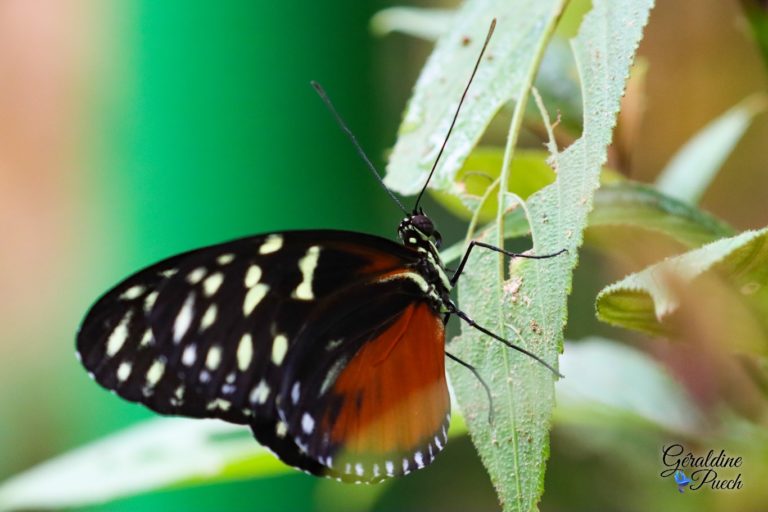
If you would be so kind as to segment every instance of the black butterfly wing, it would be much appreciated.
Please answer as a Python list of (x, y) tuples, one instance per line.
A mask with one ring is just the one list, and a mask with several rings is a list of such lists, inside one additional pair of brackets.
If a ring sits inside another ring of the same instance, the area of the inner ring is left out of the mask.
[(314, 461), (320, 461), (322, 474), (348, 481), (375, 481), (409, 472), (429, 464), (445, 444), (450, 411), (450, 405), (444, 369), (444, 332), (441, 317), (428, 301), (429, 286), (418, 273), (406, 271), (394, 273), (357, 287), (352, 287), (330, 298), (308, 319), (289, 355), (277, 405), (282, 421), (275, 425)]
[(128, 400), (141, 403), (162, 414), (177, 414), (195, 417), (205, 417), (209, 415), (204, 402), (185, 392), (179, 375), (168, 367), (168, 359), (152, 330), (148, 318), (153, 309), (160, 291), (186, 259), (196, 255), (195, 251), (165, 260), (143, 270), (123, 281), (99, 299), (90, 309), (79, 329), (76, 343), (77, 355), (91, 376), (100, 384)]
[(348, 287), (402, 269), (415, 261), (415, 253), (389, 240), (357, 233), (319, 230), (289, 232), (245, 238), (172, 257), (131, 276), (100, 298), (87, 314), (77, 337), (77, 351), (84, 365), (99, 383), (129, 400), (139, 402), (163, 414), (221, 418), (232, 422), (258, 424), (257, 436), (285, 460), (295, 458), (311, 465), (301, 454), (288, 454), (282, 439), (272, 438), (276, 420), (274, 402), (284, 370), (282, 363), (293, 341), (312, 311), (328, 297)]

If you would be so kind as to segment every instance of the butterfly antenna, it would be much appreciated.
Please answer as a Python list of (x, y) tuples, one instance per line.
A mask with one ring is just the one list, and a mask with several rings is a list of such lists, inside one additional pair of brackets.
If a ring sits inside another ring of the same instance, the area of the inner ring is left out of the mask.
[(385, 185), (381, 176), (346, 123), (337, 111), (327, 94), (321, 85), (315, 81), (311, 81), (310, 83), (327, 107), (341, 128), (351, 141), (360, 156), (366, 164), (368, 168), (382, 187), (403, 212), (407, 215), (408, 211), (392, 192)]
[(476, 62), (468, 82), (464, 90), (447, 133), (433, 165), (426, 181), (417, 198), (414, 208), (414, 212), (416, 212), (421, 199), (434, 173), (447, 144), (458, 117), (460, 111), (467, 95), (470, 87), (478, 69), (480, 63), (488, 45), (496, 25), (496, 19), (494, 18), (491, 23), (486, 38)]

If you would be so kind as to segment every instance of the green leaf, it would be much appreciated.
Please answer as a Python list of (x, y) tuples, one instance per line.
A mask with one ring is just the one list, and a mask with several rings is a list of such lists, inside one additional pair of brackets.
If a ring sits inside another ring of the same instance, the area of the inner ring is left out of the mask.
[(757, 231), (748, 231), (733, 237), (721, 239), (687, 253), (664, 260), (605, 288), (598, 294), (596, 306), (598, 319), (609, 324), (653, 334), (669, 333), (670, 328), (664, 322), (680, 308), (683, 292), (707, 274), (716, 272), (739, 293), (760, 306), (765, 314), (768, 310), (768, 228)]
[(629, 227), (651, 231), (670, 237), (691, 248), (734, 234), (733, 229), (723, 222), (707, 213), (679, 200), (667, 196), (650, 186), (635, 182), (625, 181), (603, 186), (595, 194), (594, 209), (589, 216), (588, 227)]
[(77, 507), (180, 484), (190, 485), (195, 482), (231, 479), (281, 473), (287, 469), (266, 450), (255, 442), (248, 428), (211, 420), (193, 420), (174, 418), (164, 418), (146, 422), (58, 457), (5, 481), (0, 486), (0, 510)]
[[(481, 198), (488, 188), (499, 176), (503, 160), (503, 150), (495, 147), (478, 147), (473, 150), (457, 173), (455, 179), (461, 193), (457, 196), (437, 190), (430, 192), (440, 203), (457, 216), (468, 220), (480, 204)], [(533, 193), (554, 181), (555, 173), (547, 163), (548, 153), (540, 150), (521, 150), (516, 153), (511, 163), (511, 176), (508, 189), (525, 200)], [(479, 222), (488, 222), (495, 217), (498, 201), (494, 196), (486, 200), (479, 215)]]
[(497, 28), (484, 60), (478, 71), (455, 129), (429, 187), (458, 194), (454, 177), (472, 148), (477, 142), (493, 116), (506, 102), (519, 100), (523, 94), (533, 67), (540, 60), (543, 42), (551, 30), (551, 24), (559, 15), (566, 0), (469, 0), (460, 8), (448, 33), (441, 37), (421, 73), (401, 124), (398, 138), (388, 164), (385, 182), (389, 188), (406, 195), (415, 194), (420, 190), (434, 162), (477, 57), (492, 18), (497, 18)]
[[(561, 126), (566, 126), (577, 133), (581, 130), (582, 109), (581, 92), (579, 86), (577, 73), (570, 49), (564, 38), (554, 37), (544, 55), (534, 84), (548, 104), (556, 107), (560, 115)], [(449, 31), (457, 11), (436, 8), (394, 7), (381, 10), (372, 18), (371, 27), (374, 33), (381, 36), (394, 32), (400, 32), (430, 41), (434, 41)], [(559, 23), (558, 34), (563, 32), (575, 35), (577, 23), (588, 9), (590, 2), (583, 0), (569, 2), (568, 9)], [(529, 119), (539, 121), (539, 114), (531, 101), (526, 114)]]
[[(514, 260), (510, 265), (511, 278), (506, 280), (497, 255), (481, 249), (472, 255), (459, 286), (459, 304), (479, 323), (553, 363), (561, 349), (572, 274), (594, 192), (597, 188), (630, 65), (652, 5), (652, 0), (594, 1), (594, 8), (585, 18), (579, 33), (572, 43), (583, 87), (584, 103), (584, 128), (582, 137), (562, 153), (553, 155), (552, 162), (558, 174), (556, 182), (529, 197), (527, 204), (535, 253), (541, 255), (567, 248), (569, 253), (547, 260)], [(493, 423), (489, 425), (483, 389), (473, 375), (458, 365), (448, 365), (459, 403), (475, 444), (495, 486), (505, 510), (526, 511), (534, 509), (542, 493), (551, 413), (554, 403), (553, 377), (544, 367), (471, 328), (462, 328), (462, 335), (448, 348), (476, 368), (493, 391)], [(485, 234), (486, 242), (498, 243), (497, 227)]]
[[(0, 483), (0, 510), (37, 509), (56, 509), (86, 506), (171, 487), (186, 487), (242, 479), (271, 477), (296, 472), (255, 441), (249, 428), (214, 420), (171, 418), (158, 418), (141, 423), (52, 459)], [(463, 418), (455, 417), (448, 435), (453, 438), (467, 433)]]
[(748, 127), (753, 117), (764, 109), (766, 100), (764, 95), (755, 95), (746, 99), (710, 123), (692, 138), (676, 153), (655, 181), (660, 192), (696, 205), (713, 179)]
[(454, 19), (456, 11), (452, 9), (405, 7), (389, 7), (378, 12), (371, 18), (371, 30), (375, 35), (383, 36), (393, 32), (400, 32), (427, 40), (434, 40), (446, 33)]
[(768, 66), (768, 5), (762, 0), (741, 0), (742, 7), (752, 30), (753, 36), (762, 56), (765, 65)]
[(661, 366), (646, 354), (631, 347), (601, 338), (590, 338), (566, 344), (559, 368), (566, 377), (556, 383), (557, 404), (554, 418), (558, 423), (601, 424), (611, 421), (635, 420), (674, 434), (692, 436), (699, 432), (704, 422), (696, 407), (680, 384), (671, 378)]

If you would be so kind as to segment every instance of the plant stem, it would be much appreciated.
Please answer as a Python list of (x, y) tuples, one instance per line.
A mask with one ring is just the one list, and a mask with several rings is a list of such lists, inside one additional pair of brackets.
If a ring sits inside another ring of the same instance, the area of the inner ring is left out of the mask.
[[(508, 189), (512, 157), (516, 146), (528, 99), (534, 80), (539, 69), (547, 46), (568, 0), (563, 0), (555, 7), (558, 11), (557, 15), (551, 17), (538, 46), (532, 64), (528, 70), (520, 98), (516, 102), (507, 138), (499, 181), (497, 213), (496, 217), (497, 231), (497, 244), (502, 248), (504, 244), (504, 217), (506, 201), (506, 193)], [(499, 254), (498, 262), (499, 268), (499, 275), (502, 281), (505, 279), (504, 254)]]

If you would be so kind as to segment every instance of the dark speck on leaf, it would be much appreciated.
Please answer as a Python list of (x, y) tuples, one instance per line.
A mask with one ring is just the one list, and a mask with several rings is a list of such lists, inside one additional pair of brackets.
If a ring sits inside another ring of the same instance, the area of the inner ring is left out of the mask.
[(467, 36), (463, 36), (462, 40), (461, 42), (463, 46), (467, 46), (471, 43), (471, 39)]

